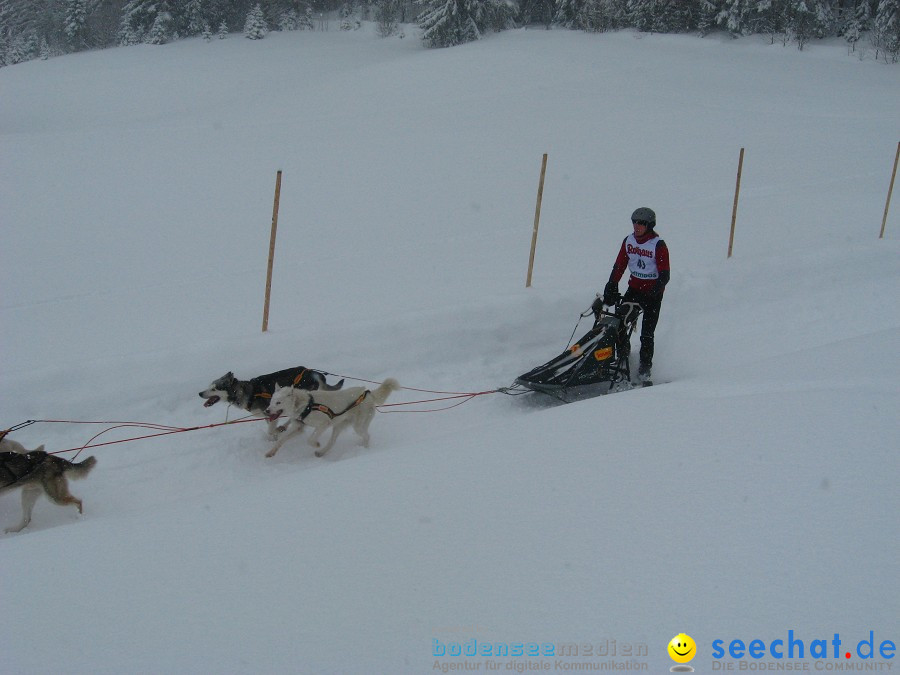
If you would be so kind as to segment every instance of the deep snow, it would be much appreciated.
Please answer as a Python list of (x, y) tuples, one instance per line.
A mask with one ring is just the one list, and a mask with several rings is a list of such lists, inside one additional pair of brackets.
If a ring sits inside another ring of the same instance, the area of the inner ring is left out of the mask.
[[(357, 32), (271, 34), (264, 40), (187, 41), (79, 54), (0, 69), (1, 426), (28, 420), (133, 421), (193, 427), (241, 417), (241, 411), (202, 407), (197, 392), (229, 368), (243, 378), (298, 364), (371, 381), (393, 376), (411, 388), (468, 392), (490, 391), (557, 353), (606, 278), (635, 206), (652, 206), (671, 252), (673, 272), (657, 334), (656, 378), (669, 384), (549, 409), (493, 393), (444, 412), (378, 415), (368, 451), (344, 435), (327, 459), (316, 459), (302, 438), (266, 461), (265, 424), (249, 423), (94, 448), (99, 467), (72, 491), (85, 499), (84, 515), (40, 501), (29, 529), (0, 537), (0, 650), (3, 672), (269, 672), (422, 673), (466, 659), (435, 655), (435, 646), (518, 642), (617, 645), (616, 663), (637, 661), (660, 673), (672, 665), (664, 647), (680, 631), (697, 639), (696, 671), (711, 671), (714, 639), (802, 639), (900, 640), (900, 530), (898, 526), (900, 211), (896, 194), (883, 241), (877, 238), (900, 127), (900, 69), (849, 57), (840, 43), (814, 44), (802, 53), (756, 40), (518, 30), (453, 49), (424, 50), (416, 39), (378, 39), (370, 26)], [(54, 451), (79, 447), (112, 424), (39, 423), (13, 433), (13, 439)], [(275, 172), (284, 170), (269, 330), (260, 331)], [(533, 288), (524, 288), (540, 159), (549, 154)], [(725, 260), (739, 148), (746, 148), (734, 257)], [(0, 523), (16, 523), (19, 495), (0, 496)], [(543, 659), (555, 670), (610, 658)], [(100, 436), (97, 443), (143, 434), (123, 428)], [(647, 645), (647, 656), (625, 658), (628, 645)], [(435, 396), (404, 390), (393, 403)]]

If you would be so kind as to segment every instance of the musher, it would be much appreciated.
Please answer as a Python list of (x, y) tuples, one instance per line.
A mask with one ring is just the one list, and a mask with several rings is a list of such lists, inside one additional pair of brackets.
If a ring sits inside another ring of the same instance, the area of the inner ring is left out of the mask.
[[(640, 207), (634, 211), (631, 217), (633, 230), (623, 241), (602, 297), (597, 297), (592, 306), (595, 315), (599, 317), (602, 305), (615, 305), (619, 297), (618, 284), (627, 268), (630, 273), (627, 289), (623, 297), (623, 302), (637, 302), (642, 310), (638, 377), (641, 382), (650, 382), (654, 348), (654, 336), (665, 288), (670, 279), (669, 256), (667, 246), (655, 231), (656, 216), (652, 208)], [(622, 348), (630, 350), (630, 344), (623, 344)]]

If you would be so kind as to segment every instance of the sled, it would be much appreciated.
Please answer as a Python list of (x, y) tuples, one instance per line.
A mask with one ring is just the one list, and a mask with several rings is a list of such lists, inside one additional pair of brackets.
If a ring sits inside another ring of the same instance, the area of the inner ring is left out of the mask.
[[(639, 303), (618, 301), (613, 305), (604, 305), (596, 319), (593, 327), (574, 344), (568, 347), (562, 354), (516, 378), (514, 386), (547, 395), (566, 403), (633, 388), (630, 375), (630, 340), (641, 311)], [(589, 310), (580, 316), (585, 317), (593, 313)]]

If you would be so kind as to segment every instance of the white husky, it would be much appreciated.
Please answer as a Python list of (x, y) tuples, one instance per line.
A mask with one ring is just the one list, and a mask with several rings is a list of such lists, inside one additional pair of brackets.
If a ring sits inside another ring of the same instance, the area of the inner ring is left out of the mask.
[(391, 392), (401, 388), (395, 379), (389, 378), (372, 392), (362, 387), (354, 387), (333, 391), (310, 391), (288, 387), (276, 388), (266, 411), (270, 421), (284, 415), (289, 418), (285, 429), (266, 456), (273, 457), (287, 440), (301, 433), (307, 424), (315, 429), (309, 440), (311, 447), (320, 448), (318, 439), (327, 428), (332, 428), (332, 435), (325, 446), (314, 453), (318, 457), (322, 457), (332, 448), (338, 436), (344, 428), (351, 425), (361, 438), (363, 447), (368, 447), (369, 439), (368, 428), (376, 411), (376, 406), (384, 404)]

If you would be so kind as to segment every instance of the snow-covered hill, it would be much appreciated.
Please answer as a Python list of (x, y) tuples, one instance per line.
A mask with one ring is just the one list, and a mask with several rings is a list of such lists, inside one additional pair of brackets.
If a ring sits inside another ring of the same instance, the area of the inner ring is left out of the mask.
[[(197, 392), (228, 369), (245, 378), (299, 364), (370, 381), (392, 376), (410, 388), (462, 392), (493, 390), (562, 350), (577, 318), (604, 284), (634, 207), (653, 207), (674, 267), (657, 335), (656, 377), (669, 384), (548, 409), (496, 393), (446, 411), (377, 415), (368, 451), (344, 435), (327, 459), (316, 459), (301, 439), (267, 461), (263, 423), (241, 424), (93, 448), (99, 466), (72, 488), (85, 502), (84, 515), (40, 501), (29, 529), (0, 537), (0, 650), (4, 672), (426, 673), (470, 663), (485, 672), (492, 658), (449, 654), (472, 646), (593, 644), (595, 656), (493, 658), (505, 670), (547, 663), (552, 672), (598, 662), (668, 669), (667, 642), (682, 631), (696, 639), (698, 672), (728, 665), (713, 657), (713, 640), (843, 639), (848, 650), (863, 639), (900, 640), (898, 489), (900, 220), (896, 197), (884, 240), (877, 239), (900, 128), (900, 69), (848, 58), (842, 45), (817, 44), (802, 53), (754, 40), (517, 30), (454, 49), (425, 51), (416, 40), (378, 39), (372, 27), (356, 32), (271, 34), (266, 40), (187, 41), (74, 55), (0, 70), (1, 407), (3, 428), (28, 419), (103, 422), (95, 425), (40, 422), (12, 434), (28, 447), (77, 448), (118, 420), (193, 428), (240, 417), (241, 411), (202, 407)], [(275, 173), (283, 171), (269, 332), (260, 332)], [(541, 154), (549, 153), (533, 288), (524, 288)], [(733, 258), (725, 260), (739, 148), (746, 154)], [(18, 495), (0, 496), (0, 523), (13, 524), (19, 516)], [(120, 428), (96, 442), (142, 435), (142, 430)], [(407, 389), (391, 403), (438, 397)]]

